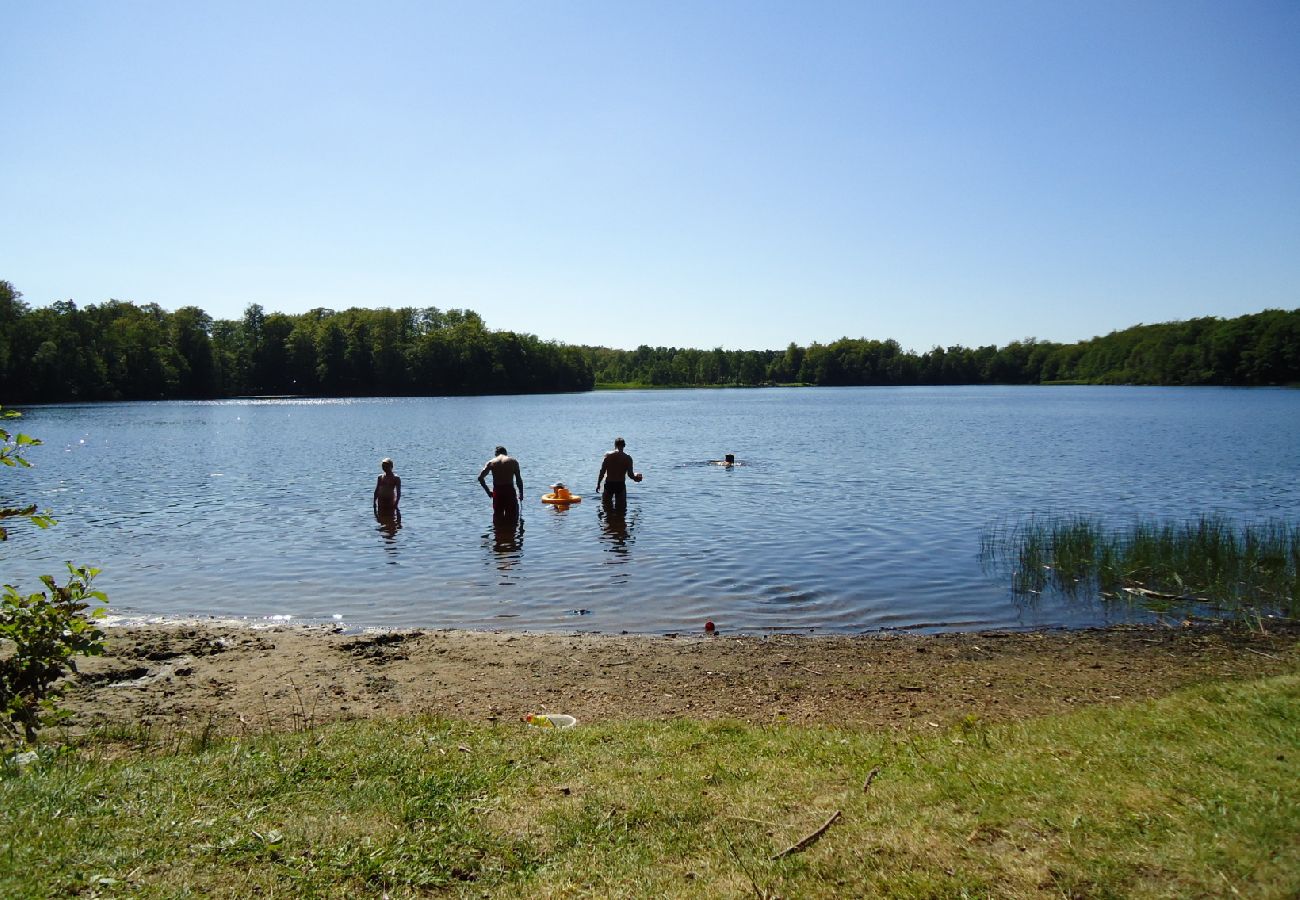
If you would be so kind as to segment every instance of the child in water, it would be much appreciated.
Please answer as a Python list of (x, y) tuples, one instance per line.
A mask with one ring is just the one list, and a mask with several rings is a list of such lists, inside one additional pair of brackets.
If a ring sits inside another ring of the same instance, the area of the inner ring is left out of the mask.
[(381, 461), (382, 474), (378, 476), (373, 496), (374, 510), (376, 514), (386, 513), (392, 514), (398, 511), (401, 495), (401, 479), (393, 473), (394, 464), (390, 458), (386, 458)]

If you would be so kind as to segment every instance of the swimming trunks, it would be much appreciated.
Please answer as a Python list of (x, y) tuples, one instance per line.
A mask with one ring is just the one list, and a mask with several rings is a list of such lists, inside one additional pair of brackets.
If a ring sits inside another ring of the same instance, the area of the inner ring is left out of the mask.
[(492, 494), (494, 517), (514, 518), (518, 516), (519, 509), (517, 492), (512, 488), (493, 489)]
[(625, 511), (627, 504), (627, 496), (626, 483), (622, 481), (607, 481), (602, 494), (602, 502), (607, 508), (611, 507), (620, 512)]

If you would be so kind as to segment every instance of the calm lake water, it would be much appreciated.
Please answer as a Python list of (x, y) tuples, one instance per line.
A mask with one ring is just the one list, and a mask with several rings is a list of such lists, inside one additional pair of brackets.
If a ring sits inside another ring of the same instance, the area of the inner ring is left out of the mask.
[[(644, 391), (520, 397), (178, 402), (28, 408), (20, 429), (45, 441), (27, 455), (36, 467), (4, 471), (2, 500), (35, 502), (55, 512), (59, 525), (43, 533), (19, 524), (3, 546), (4, 579), (35, 591), (40, 572), (61, 572), (63, 559), (99, 566), (114, 611), (128, 616), (282, 616), (362, 627), (459, 627), (692, 633), (711, 618), (723, 632), (802, 631), (843, 633), (895, 628), (938, 630), (1087, 625), (1144, 618), (1142, 613), (1085, 599), (1043, 598), (1028, 604), (979, 563), (983, 530), (1039, 512), (1090, 513), (1125, 523), (1136, 516), (1187, 518), (1211, 511), (1243, 521), (1300, 517), (1300, 391), (1089, 387), (967, 387)], [(476, 474), (499, 442), (521, 460), (528, 499), (520, 531), (497, 534)], [(620, 433), (646, 480), (630, 487), (626, 519), (609, 520), (592, 492), (601, 456)], [(383, 456), (393, 457), (404, 488), (401, 529), (386, 531), (371, 513), (371, 491)], [(587, 500), (563, 511), (542, 505), (539, 496), (560, 479)], [(731, 469), (709, 464), (730, 451), (741, 464)]]

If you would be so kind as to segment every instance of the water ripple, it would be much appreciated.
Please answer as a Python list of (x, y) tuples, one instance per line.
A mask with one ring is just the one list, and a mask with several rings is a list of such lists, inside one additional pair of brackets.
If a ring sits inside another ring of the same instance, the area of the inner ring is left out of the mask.
[[(1136, 516), (1186, 517), (1209, 511), (1244, 519), (1300, 516), (1300, 391), (1121, 388), (868, 388), (803, 390), (628, 392), (532, 397), (238, 401), (33, 407), (23, 429), (46, 440), (30, 454), (37, 467), (8, 478), (5, 490), (54, 509), (60, 525), (44, 533), (13, 528), (6, 550), (7, 579), (27, 585), (71, 559), (103, 567), (101, 582), (117, 609), (150, 615), (288, 616), (358, 625), (492, 627), (692, 632), (709, 619), (728, 632), (779, 630), (851, 632), (889, 628), (955, 629), (1100, 624), (1130, 615), (1094, 601), (1022, 603), (978, 564), (979, 534), (990, 524), (1048, 511), (1088, 513), (1122, 523)], [(502, 441), (521, 459), (528, 495), (520, 530), (496, 530), (476, 476), (493, 447)], [(630, 487), (626, 516), (607, 516), (590, 488), (615, 432), (622, 433), (646, 481)], [(405, 491), (399, 528), (374, 519), (370, 498), (380, 457), (393, 457)], [(588, 497), (566, 510), (544, 507), (535, 499), (556, 480)], [(738, 466), (714, 464), (734, 452)]]

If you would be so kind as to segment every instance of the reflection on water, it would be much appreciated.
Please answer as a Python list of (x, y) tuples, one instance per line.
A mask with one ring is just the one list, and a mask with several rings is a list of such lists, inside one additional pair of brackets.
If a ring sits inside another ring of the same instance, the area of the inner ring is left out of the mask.
[[(51, 530), (12, 529), (4, 547), (5, 580), (23, 587), (72, 560), (104, 569), (97, 583), (122, 615), (276, 615), (361, 626), (495, 627), (508, 611), (512, 628), (573, 628), (575, 609), (593, 630), (653, 632), (724, 621), (729, 632), (816, 628), (818, 633), (925, 627), (955, 629), (1103, 624), (1135, 616), (1114, 603), (1022, 602), (1004, 580), (980, 570), (980, 538), (988, 524), (1040, 512), (1093, 514), (1124, 525), (1137, 516), (1177, 520), (1209, 511), (1239, 521), (1300, 518), (1300, 391), (1105, 387), (977, 388), (640, 391), (546, 396), (136, 403), (35, 407), (24, 410), (23, 431), (44, 441), (29, 454), (32, 464), (0, 488), (54, 513), (60, 524)], [(543, 507), (537, 494), (529, 497), (528, 557), (523, 556), (523, 522), (492, 528), (476, 476), (484, 449), (503, 439), (518, 452), (526, 481), (591, 485), (612, 432), (626, 434), (647, 474), (645, 483), (629, 483), (625, 515), (610, 515), (594, 494), (567, 509)], [(404, 522), (372, 516), (373, 460), (402, 459)], [(158, 491), (159, 470), (168, 472), (168, 491)]]
[[(392, 509), (376, 508), (374, 514), (377, 524), (376, 531), (382, 536), (383, 546), (390, 556), (395, 557), (396, 547), (396, 534), (402, 527), (400, 509)], [(393, 558), (389, 562), (395, 563), (397, 559)]]
[(599, 537), (602, 548), (605, 552), (604, 562), (613, 568), (607, 570), (608, 579), (607, 584), (622, 588), (630, 584), (633, 571), (633, 560), (630, 552), (634, 539), (635, 525), (639, 512), (635, 507), (622, 512), (603, 504), (597, 516), (600, 528)]
[(606, 551), (615, 555), (616, 559), (626, 557), (634, 540), (633, 533), (635, 522), (638, 514), (636, 510), (621, 513), (610, 507), (602, 506), (598, 514), (601, 531), (600, 539), (606, 546)]
[(483, 535), (484, 548), (489, 549), (489, 561), (502, 575), (500, 584), (514, 584), (518, 581), (511, 577), (513, 569), (518, 565), (522, 558), (524, 530), (524, 520), (522, 516), (516, 518), (502, 517), (493, 517), (491, 530)]

